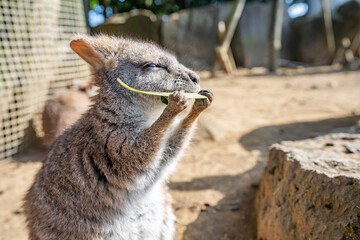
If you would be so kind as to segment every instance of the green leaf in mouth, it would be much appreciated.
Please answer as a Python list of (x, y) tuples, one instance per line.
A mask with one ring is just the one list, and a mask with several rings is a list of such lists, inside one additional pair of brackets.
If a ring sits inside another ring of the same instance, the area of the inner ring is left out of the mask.
[[(145, 94), (158, 96), (162, 97), (161, 100), (163, 103), (163, 98), (167, 100), (167, 98), (173, 92), (155, 92), (143, 91), (132, 88), (126, 84), (118, 78), (117, 77), (117, 82), (122, 86), (127, 89), (134, 92), (139, 93)], [(187, 98), (190, 99), (207, 99), (207, 97), (203, 95), (196, 93), (184, 93)]]
[(161, 97), (161, 102), (165, 104), (166, 106), (168, 103), (168, 101), (166, 97), (162, 96)]

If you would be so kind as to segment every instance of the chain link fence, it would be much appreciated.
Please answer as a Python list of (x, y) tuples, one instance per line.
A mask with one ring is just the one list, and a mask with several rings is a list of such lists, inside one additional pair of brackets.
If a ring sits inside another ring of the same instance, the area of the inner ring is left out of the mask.
[(73, 81), (84, 81), (90, 78), (90, 70), (86, 63), (70, 50), (69, 44), (71, 36), (77, 32), (86, 32), (86, 25), (84, 11), (83, 0), (0, 0), (0, 7), (0, 161), (9, 159), (29, 143), (28, 133), (33, 127), (39, 138), (43, 135), (40, 114), (47, 99), (54, 91), (73, 86)]

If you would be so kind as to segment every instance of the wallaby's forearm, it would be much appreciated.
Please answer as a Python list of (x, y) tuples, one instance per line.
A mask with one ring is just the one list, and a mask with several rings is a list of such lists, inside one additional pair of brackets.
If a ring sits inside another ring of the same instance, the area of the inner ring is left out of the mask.
[(116, 159), (119, 164), (131, 164), (135, 162), (137, 163), (136, 167), (141, 168), (145, 168), (155, 157), (161, 149), (162, 144), (164, 141), (166, 131), (177, 114), (165, 110), (162, 114), (150, 127), (143, 130), (139, 135), (132, 139), (126, 139), (121, 141), (115, 131), (109, 138), (108, 145), (109, 153), (110, 157)]
[(121, 152), (123, 155), (130, 156), (133, 158), (141, 160), (144, 167), (151, 161), (155, 159), (162, 147), (165, 142), (165, 134), (167, 130), (178, 113), (170, 111), (166, 108), (159, 118), (148, 128), (143, 130), (135, 140), (132, 147)]
[(160, 116), (150, 127), (141, 131), (138, 136), (131, 140), (123, 140), (119, 139), (119, 135), (115, 131), (109, 138), (108, 145), (109, 157), (113, 159), (118, 165), (119, 170), (126, 169), (131, 172), (138, 172), (147, 170), (150, 167), (155, 164), (156, 166), (156, 161), (160, 161), (160, 157), (162, 156), (163, 147), (166, 143), (165, 136), (166, 132), (176, 116), (188, 106), (187, 100), (184, 95), (178, 92), (175, 92), (169, 96), (169, 103)]
[(186, 141), (190, 141), (190, 137), (196, 122), (200, 115), (211, 103), (213, 99), (213, 94), (209, 91), (203, 90), (199, 93), (208, 97), (208, 99), (204, 100), (196, 100), (190, 112), (181, 122), (172, 134), (172, 135), (168, 140), (161, 162), (162, 165), (166, 165), (168, 161), (171, 161), (175, 157), (182, 151), (183, 151), (186, 146)]
[(188, 142), (196, 122), (200, 114), (200, 112), (195, 112), (193, 111), (188, 114), (186, 118), (183, 119), (174, 131), (171, 136), (168, 140), (165, 149), (162, 160), (161, 159), (161, 164), (164, 165), (170, 160), (180, 153), (184, 148), (186, 146), (186, 142), (187, 140)]

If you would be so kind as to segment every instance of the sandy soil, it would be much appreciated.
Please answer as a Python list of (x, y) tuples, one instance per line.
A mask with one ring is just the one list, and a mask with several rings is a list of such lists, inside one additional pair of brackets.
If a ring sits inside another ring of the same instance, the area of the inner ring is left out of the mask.
[[(356, 124), (360, 119), (360, 72), (339, 72), (333, 73), (293, 76), (242, 76), (238, 74), (231, 76), (221, 76), (215, 79), (206, 79), (202, 81), (202, 87), (212, 89), (216, 98), (212, 106), (202, 117), (198, 140), (193, 142), (169, 183), (171, 193), (174, 199), (174, 210), (178, 218), (176, 239), (254, 239), (256, 230), (252, 204), (262, 170), (265, 164), (268, 148), (272, 143), (284, 140), (294, 140), (307, 138), (322, 134), (333, 129)], [(0, 164), (0, 240), (14, 240), (27, 239), (21, 200), (26, 190), (32, 182), (34, 175), (40, 167), (44, 153), (36, 149), (30, 149), (26, 153), (10, 162)], [(208, 138), (204, 132), (210, 132), (215, 141)]]

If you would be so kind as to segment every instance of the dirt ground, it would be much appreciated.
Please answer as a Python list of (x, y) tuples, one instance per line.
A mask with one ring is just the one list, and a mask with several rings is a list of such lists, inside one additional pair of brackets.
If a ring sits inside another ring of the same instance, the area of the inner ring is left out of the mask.
[[(269, 145), (282, 140), (294, 140), (307, 138), (322, 134), (336, 128), (354, 125), (360, 120), (360, 71), (356, 72), (346, 72), (311, 74), (295, 76), (247, 76), (237, 73), (233, 76), (220, 76), (214, 79), (203, 79), (201, 83), (203, 88), (212, 89), (215, 95), (213, 106), (202, 116), (199, 136), (191, 145), (169, 182), (170, 191), (174, 199), (173, 206), (178, 219), (176, 239), (214, 239), (218, 240), (233, 239), (254, 239), (256, 230), (252, 205), (257, 187), (266, 159)], [(45, 152), (35, 149), (31, 149), (9, 162), (0, 164), (0, 240), (14, 240), (27, 239), (21, 200), (40, 166)]]

